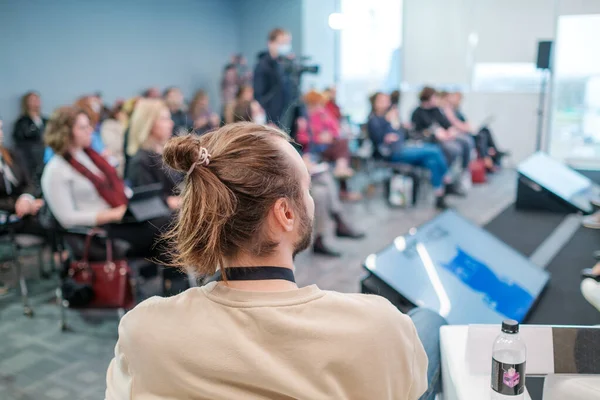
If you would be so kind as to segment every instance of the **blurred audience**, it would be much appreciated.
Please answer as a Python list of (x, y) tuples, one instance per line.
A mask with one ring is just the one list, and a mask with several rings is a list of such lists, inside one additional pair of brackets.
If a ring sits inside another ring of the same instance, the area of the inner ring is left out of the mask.
[(48, 119), (41, 114), (41, 99), (39, 93), (31, 91), (25, 94), (21, 100), (21, 117), (16, 121), (13, 133), (14, 144), (16, 149), (22, 158), (28, 174), (31, 178), (35, 187), (39, 189), (40, 181), (44, 163), (44, 151), (43, 134)]
[(433, 144), (427, 143), (413, 145), (405, 143), (406, 137), (406, 131), (402, 128), (394, 128), (387, 118), (391, 105), (390, 96), (381, 92), (377, 92), (371, 98), (372, 110), (368, 122), (368, 132), (375, 149), (375, 156), (389, 161), (419, 166), (426, 168), (431, 172), (431, 181), (436, 198), (436, 208), (446, 209), (444, 181), (448, 168), (442, 152), (439, 147)]
[(128, 202), (124, 184), (113, 167), (91, 147), (93, 129), (88, 116), (82, 109), (72, 106), (57, 109), (49, 121), (45, 136), (46, 143), (54, 150), (55, 155), (46, 166), (42, 178), (42, 189), (50, 210), (62, 228), (103, 226), (111, 238), (124, 240), (130, 244), (127, 257), (162, 257), (154, 245), (162, 229), (169, 223), (169, 219), (158, 219), (146, 222), (121, 223), (126, 212)]
[(243, 101), (237, 101), (235, 109), (233, 111), (233, 118), (232, 122), (239, 122), (246, 121), (253, 122), (257, 124), (264, 125), (267, 123), (266, 119), (266, 115), (264, 111), (260, 105), (256, 100), (251, 100), (249, 101), (245, 100)]
[(308, 125), (310, 134), (305, 136), (301, 131), (296, 139), (301, 144), (310, 152), (318, 154), (325, 162), (335, 162), (334, 175), (342, 178), (346, 178), (352, 176), (354, 172), (349, 166), (350, 156), (347, 139), (340, 138), (340, 121), (330, 114), (325, 107), (327, 100), (324, 95), (314, 90), (310, 90), (304, 97), (304, 102), (306, 106), (308, 115)]
[(154, 98), (158, 99), (162, 97), (161, 94), (160, 89), (156, 87), (150, 87), (143, 92), (142, 97), (147, 98)]
[(133, 188), (154, 184), (161, 184), (163, 188), (163, 199), (171, 210), (177, 210), (181, 204), (181, 199), (176, 193), (177, 186), (181, 183), (182, 177), (178, 174), (164, 166), (162, 160), (163, 149), (167, 142), (172, 136), (173, 122), (166, 104), (158, 99), (142, 99), (138, 103), (132, 116), (129, 131), (129, 143), (128, 150), (136, 155), (130, 161), (127, 173), (127, 179)]
[(40, 236), (46, 236), (46, 232), (40, 225), (35, 217), (40, 209), (44, 205), (44, 201), (35, 197), (39, 191), (35, 186), (30, 178), (27, 164), (22, 159), (21, 155), (11, 151), (3, 145), (4, 136), (3, 131), (3, 123), (0, 119), (0, 212), (16, 215), (21, 220), (19, 224), (15, 226), (17, 233), (25, 233)]
[(239, 90), (242, 86), (251, 85), (252, 79), (252, 74), (247, 67), (246, 61), (244, 57), (238, 54), (233, 56), (231, 63), (225, 66), (221, 83), (221, 98), (223, 109), (223, 115), (225, 118), (225, 109), (235, 101)]
[(254, 101), (254, 92), (252, 86), (244, 85), (240, 86), (236, 94), (234, 101), (230, 103), (225, 107), (224, 114), (224, 120), (225, 124), (234, 123), (234, 111), (236, 107), (238, 107), (239, 103), (245, 103), (249, 102)]
[(169, 110), (174, 123), (173, 130), (173, 135), (179, 135), (188, 133), (192, 129), (193, 125), (186, 112), (183, 94), (179, 88), (175, 87), (168, 87), (164, 93), (164, 99)]
[[(499, 149), (488, 125), (484, 125), (474, 135), (478, 156), (484, 159), (487, 167), (489, 171), (493, 171), (497, 166), (501, 165), (502, 158), (508, 154), (508, 153)], [(467, 132), (476, 132), (468, 122), (461, 110), (461, 105), (463, 98), (462, 92), (453, 92), (446, 95), (446, 112), (455, 118), (450, 121), (459, 128)]]
[(125, 132), (128, 122), (128, 117), (124, 109), (124, 101), (117, 101), (109, 113), (107, 118), (101, 123), (100, 130), (100, 135), (102, 140), (111, 156), (114, 158), (114, 165), (120, 177), (124, 177), (125, 159), (124, 150)]
[(336, 86), (331, 86), (324, 91), (324, 95), (326, 99), (325, 107), (329, 114), (339, 122), (342, 118), (342, 114), (341, 110), (336, 101), (337, 91)]
[(219, 115), (211, 110), (208, 93), (204, 90), (198, 90), (190, 104), (189, 111), (189, 120), (192, 121), (193, 126), (192, 126), (194, 133), (201, 135), (211, 130), (219, 127), (221, 122)]
[(446, 157), (448, 164), (453, 164), (455, 160), (460, 159), (462, 174), (456, 185), (455, 190), (460, 193), (465, 193), (470, 185), (471, 179), (469, 170), (469, 166), (471, 159), (471, 152), (474, 147), (472, 139), (465, 135), (460, 135), (458, 130), (452, 126), (451, 122), (448, 120), (439, 107), (439, 96), (435, 89), (428, 87), (424, 87), (419, 95), (420, 105), (414, 110), (411, 119), (414, 129), (421, 134), (427, 140), (440, 145)]

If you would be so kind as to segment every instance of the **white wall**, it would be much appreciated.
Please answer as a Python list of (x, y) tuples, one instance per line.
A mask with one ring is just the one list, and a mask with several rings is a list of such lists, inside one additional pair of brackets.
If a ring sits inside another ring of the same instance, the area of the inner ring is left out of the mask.
[(319, 64), (320, 70), (318, 75), (305, 74), (302, 79), (304, 89), (314, 88), (320, 90), (333, 84), (335, 79), (335, 37), (337, 33), (329, 27), (328, 18), (330, 14), (336, 12), (336, 7), (338, 0), (303, 0), (302, 27), (302, 33), (303, 37), (302, 42), (302, 55), (311, 56), (310, 64)]
[[(427, 84), (438, 85), (471, 85), (473, 65), (479, 62), (535, 62), (538, 40), (553, 39), (555, 30), (555, 8), (553, 0), (446, 0), (442, 2), (435, 0), (405, 0), (404, 13), (404, 82), (411, 86)], [(514, 161), (518, 162), (534, 152), (539, 96), (535, 93), (491, 93), (466, 91), (464, 111), (475, 126), (489, 115), (495, 115), (495, 121), (492, 125), (501, 146), (511, 151)], [(405, 93), (403, 108), (406, 116), (416, 103), (416, 93)]]

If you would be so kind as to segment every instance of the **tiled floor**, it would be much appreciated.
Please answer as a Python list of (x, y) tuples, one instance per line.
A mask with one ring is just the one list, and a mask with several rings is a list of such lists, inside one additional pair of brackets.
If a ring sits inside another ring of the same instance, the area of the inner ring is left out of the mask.
[[(29, 319), (21, 314), (21, 306), (16, 297), (8, 301), (0, 301), (0, 400), (98, 400), (104, 398), (105, 372), (112, 355), (117, 335), (116, 328), (118, 323), (116, 312), (85, 312), (69, 311), (68, 319), (73, 332), (62, 333), (59, 329), (59, 315), (57, 306), (52, 303), (52, 283), (45, 283), (34, 297), (35, 318)], [(367, 232), (368, 237), (360, 242), (331, 239), (331, 244), (344, 253), (342, 258), (332, 260), (316, 257), (308, 253), (300, 254), (297, 260), (297, 280), (301, 286), (316, 283), (320, 288), (348, 292), (359, 291), (359, 282), (364, 273), (360, 262), (369, 254), (382, 248), (399, 234), (433, 217), (436, 213), (429, 205), (423, 204), (411, 209), (390, 209), (379, 196), (371, 200), (347, 206), (348, 218), (357, 227)], [(479, 224), (485, 224), (513, 201), (516, 182), (514, 171), (507, 170), (494, 176), (489, 184), (474, 187), (466, 198), (451, 198), (450, 202), (460, 214)]]

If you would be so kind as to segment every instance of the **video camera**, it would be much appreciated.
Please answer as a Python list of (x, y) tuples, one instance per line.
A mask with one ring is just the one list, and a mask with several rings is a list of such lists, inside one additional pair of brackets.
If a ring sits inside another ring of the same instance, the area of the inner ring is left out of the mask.
[(320, 66), (315, 64), (311, 65), (305, 64), (311, 58), (307, 56), (304, 56), (297, 59), (292, 59), (285, 57), (281, 57), (280, 61), (284, 69), (285, 73), (290, 75), (291, 77), (299, 79), (302, 74), (306, 73), (315, 74), (319, 73)]

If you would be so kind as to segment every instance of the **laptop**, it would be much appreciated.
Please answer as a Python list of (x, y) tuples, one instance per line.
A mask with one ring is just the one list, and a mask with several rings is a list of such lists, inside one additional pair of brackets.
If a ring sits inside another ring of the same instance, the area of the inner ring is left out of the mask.
[(133, 189), (133, 194), (129, 201), (127, 209), (121, 223), (133, 223), (142, 222), (157, 218), (171, 216), (171, 211), (165, 203), (163, 199), (163, 185), (159, 183), (138, 187)]

